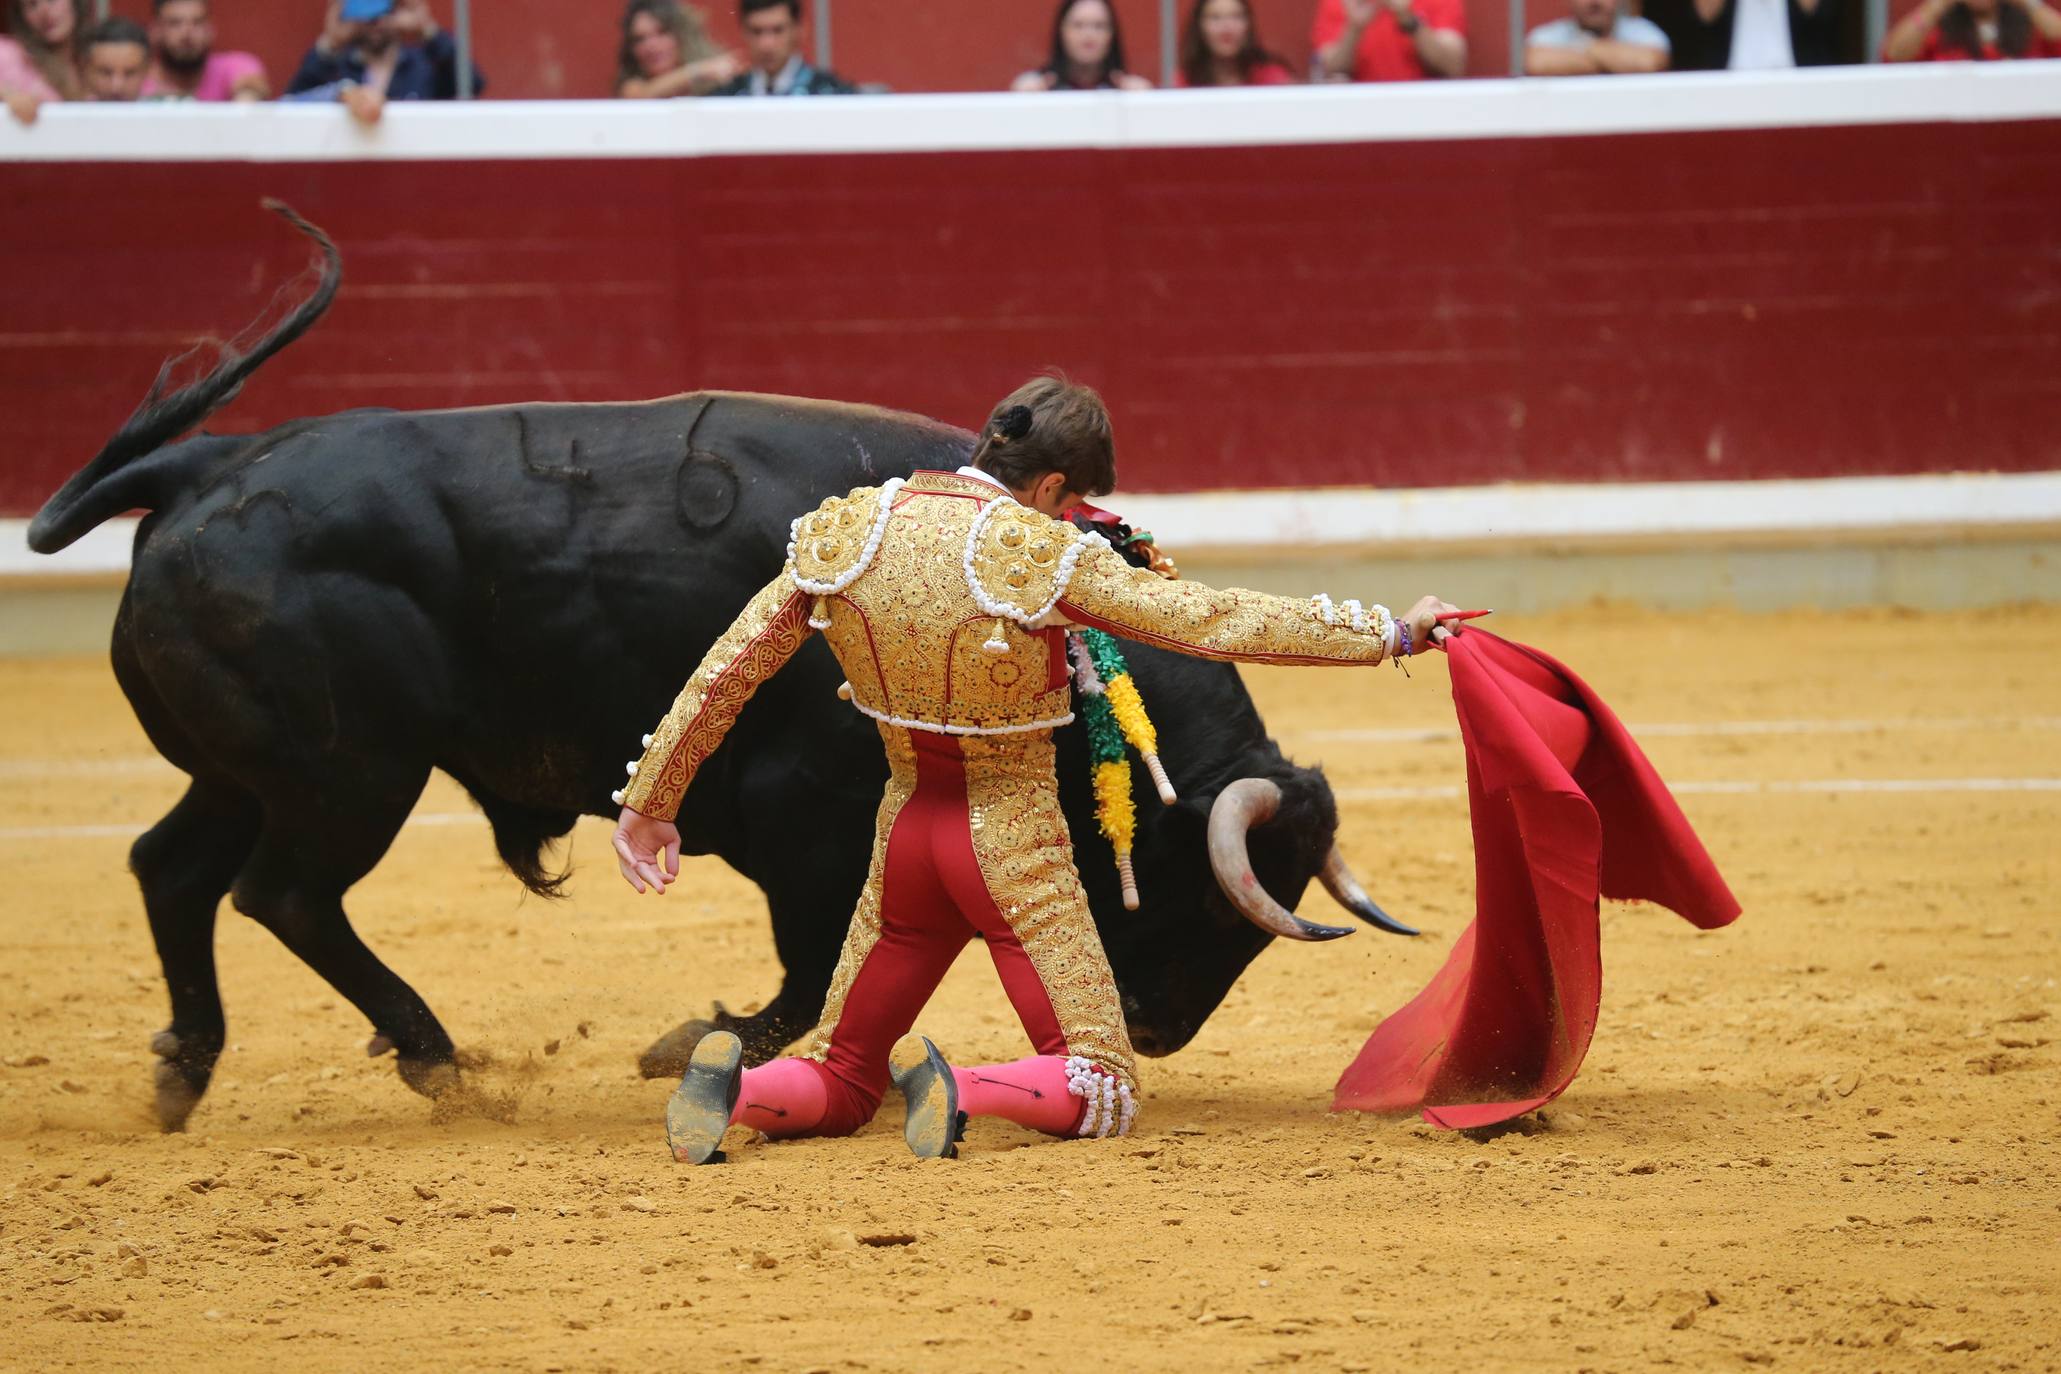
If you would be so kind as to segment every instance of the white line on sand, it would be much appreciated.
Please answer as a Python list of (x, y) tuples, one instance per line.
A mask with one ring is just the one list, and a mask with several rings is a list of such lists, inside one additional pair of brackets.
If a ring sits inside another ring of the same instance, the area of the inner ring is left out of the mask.
[[(1888, 793), (2046, 792), (2061, 791), (2061, 778), (1971, 778), (1921, 779), (1844, 779), (1688, 781), (1668, 784), (1676, 795), (1752, 795)], [(1364, 787), (1335, 789), (1334, 795), (1340, 802), (1358, 802), (1454, 798), (1464, 795), (1464, 788), (1451, 785), (1407, 787)]]
[[(1780, 735), (1826, 735), (1948, 731), (1988, 731), (2048, 730), (2061, 729), (2061, 716), (1994, 716), (1914, 718), (1755, 720), (1626, 724), (1635, 739)], [(1459, 738), (1457, 727), (1370, 727), (1304, 730), (1284, 729), (1277, 732), (1280, 738), (1299, 743), (1352, 742), (1432, 742)]]
[[(2061, 792), (2061, 778), (1998, 778), (1974, 777), (1925, 779), (1694, 780), (1669, 785), (1677, 795), (1767, 795), (1784, 794)], [(89, 838), (133, 838), (154, 823), (152, 819), (126, 823), (0, 827), (0, 843)], [(1333, 795), (1343, 803), (1458, 798), (1465, 789), (1452, 785), (1338, 788)], [(485, 823), (480, 812), (431, 813), (410, 816), (407, 826), (440, 826)]]
[[(1997, 716), (1909, 718), (1754, 720), (1630, 724), (1627, 728), (1638, 738), (1869, 734), (1907, 732), (2044, 731), (2061, 729), (2061, 716)], [(56, 777), (174, 774), (172, 766), (156, 755), (130, 755), (92, 759), (0, 759), (0, 780)], [(1383, 727), (1299, 730), (1291, 727), (1276, 732), (1279, 737), (1294, 744), (1428, 742), (1458, 739), (1457, 727)]]

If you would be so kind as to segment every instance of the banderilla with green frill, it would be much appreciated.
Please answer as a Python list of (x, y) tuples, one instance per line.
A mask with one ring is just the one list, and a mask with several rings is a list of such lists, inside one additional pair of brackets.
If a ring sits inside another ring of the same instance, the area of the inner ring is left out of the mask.
[(1178, 799), (1158, 756), (1156, 734), (1130, 670), (1114, 637), (1103, 631), (1085, 627), (1068, 632), (1068, 646), (1089, 744), (1098, 826), (1114, 850), (1126, 910), (1137, 910), (1139, 899), (1132, 858), (1136, 827), (1131, 768), (1125, 742), (1139, 752), (1163, 804), (1171, 805)]

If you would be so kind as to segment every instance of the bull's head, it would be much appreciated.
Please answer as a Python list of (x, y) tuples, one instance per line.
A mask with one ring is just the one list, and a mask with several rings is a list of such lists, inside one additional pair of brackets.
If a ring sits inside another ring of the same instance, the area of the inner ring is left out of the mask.
[[(1323, 772), (1289, 762), (1269, 738), (1237, 674), (1227, 667), (1125, 646), (1159, 729), (1161, 750), (1182, 798), (1171, 808), (1141, 797), (1134, 859), (1142, 901), (1137, 912), (1123, 912), (1109, 865), (1094, 861), (1099, 846), (1085, 845), (1079, 858), (1123, 999), (1134, 1045), (1144, 1054), (1163, 1055), (1185, 1046), (1245, 968), (1274, 936), (1322, 942), (1350, 933), (1352, 927), (1321, 924), (1294, 913), (1314, 879), (1348, 910), (1379, 929), (1415, 934), (1380, 910), (1363, 891), (1336, 848), (1337, 806)], [(1063, 754), (1060, 779), (1069, 814), (1092, 815), (1092, 802)], [(1091, 822), (1075, 825), (1075, 834), (1093, 833)]]

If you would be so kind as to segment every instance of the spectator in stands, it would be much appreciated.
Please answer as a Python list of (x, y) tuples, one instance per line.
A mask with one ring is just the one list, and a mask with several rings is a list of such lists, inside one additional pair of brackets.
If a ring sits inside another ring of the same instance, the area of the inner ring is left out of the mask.
[(84, 44), (84, 77), (88, 99), (98, 102), (135, 102), (140, 99), (150, 60), (149, 36), (142, 26), (127, 18), (115, 17), (103, 21), (89, 31)]
[(88, 26), (87, 0), (10, 0), (12, 38), (0, 36), (0, 95), (16, 119), (25, 124), (33, 124), (40, 106), (51, 101), (80, 98), (84, 93), (77, 46)]
[(817, 69), (802, 59), (802, 0), (742, 0), (741, 18), (752, 68), (713, 90), (712, 94), (724, 96), (810, 96), (852, 94), (856, 88), (830, 71)]
[(1462, 0), (1319, 0), (1311, 34), (1318, 78), (1368, 82), (1460, 77), (1466, 66), (1465, 12)]
[(1062, 0), (1055, 14), (1048, 62), (1043, 68), (1018, 75), (1011, 88), (1019, 92), (1110, 89), (1151, 90), (1152, 82), (1127, 70), (1118, 20), (1108, 0)]
[(1616, 0), (1571, 0), (1571, 16), (1536, 27), (1526, 36), (1525, 73), (1535, 76), (1554, 76), (1659, 72), (1668, 69), (1670, 44), (1665, 32), (1644, 18), (1619, 13)]
[[(389, 100), (455, 100), (458, 91), (456, 41), (436, 24), (426, 0), (331, 0), (323, 30), (288, 86), (286, 99), (308, 101), (337, 100), (363, 123), (376, 123)], [(474, 91), (484, 89), (485, 78), (475, 65), (472, 74)]]
[(145, 99), (188, 99), (206, 102), (268, 99), (272, 90), (264, 66), (256, 56), (247, 52), (213, 51), (214, 37), (210, 0), (153, 0), (152, 40), (155, 60), (142, 90)]
[(1671, 40), (1671, 64), (1674, 70), (1761, 70), (1834, 64), (1841, 61), (1841, 0), (1644, 0), (1641, 14), (1661, 27)]
[(1892, 28), (1884, 44), (1884, 58), (1889, 61), (1992, 60), (2061, 57), (2061, 13), (2043, 0), (1925, 0)]
[(664, 98), (707, 94), (744, 72), (744, 63), (736, 56), (720, 48), (709, 35), (703, 15), (696, 7), (673, 0), (631, 0), (623, 16), (616, 96), (626, 98)]
[(1295, 78), (1286, 64), (1261, 44), (1249, 0), (1196, 0), (1183, 32), (1177, 84), (1186, 87), (1294, 84)]

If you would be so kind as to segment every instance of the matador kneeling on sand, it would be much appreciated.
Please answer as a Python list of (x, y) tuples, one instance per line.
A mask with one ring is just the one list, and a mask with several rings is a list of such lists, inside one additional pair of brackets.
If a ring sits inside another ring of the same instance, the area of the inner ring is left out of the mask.
[[(787, 563), (707, 653), (632, 769), (614, 842), (624, 876), (641, 892), (677, 879), (680, 835), (672, 823), (687, 788), (756, 689), (821, 630), (847, 676), (850, 704), (877, 721), (892, 771), (878, 814), (872, 865), (807, 1051), (741, 1072), (741, 1042), (727, 1031), (704, 1036), (667, 1108), (667, 1132), (676, 1159), (695, 1164), (717, 1159), (725, 1128), (739, 1122), (775, 1138), (848, 1135), (873, 1117), (891, 1077), (906, 1099), (905, 1139), (919, 1156), (953, 1156), (966, 1116), (995, 1115), (1055, 1136), (1125, 1134), (1138, 1104), (1135, 1062), (1118, 993), (1077, 870), (1055, 778), (1052, 730), (1072, 720), (1065, 630), (1083, 626), (1205, 658), (1283, 664), (1375, 663), (1422, 645), (1451, 606), (1427, 596), (1401, 619), (1381, 607), (1211, 588), (1132, 566), (1104, 540), (1057, 517), (1115, 484), (1109, 415), (1093, 390), (1041, 376), (996, 406), (968, 465), (953, 473), (923, 471), (832, 499), (794, 521)], [(1011, 1064), (953, 1068), (911, 1025), (962, 948), (978, 932), (1036, 1052)]]

